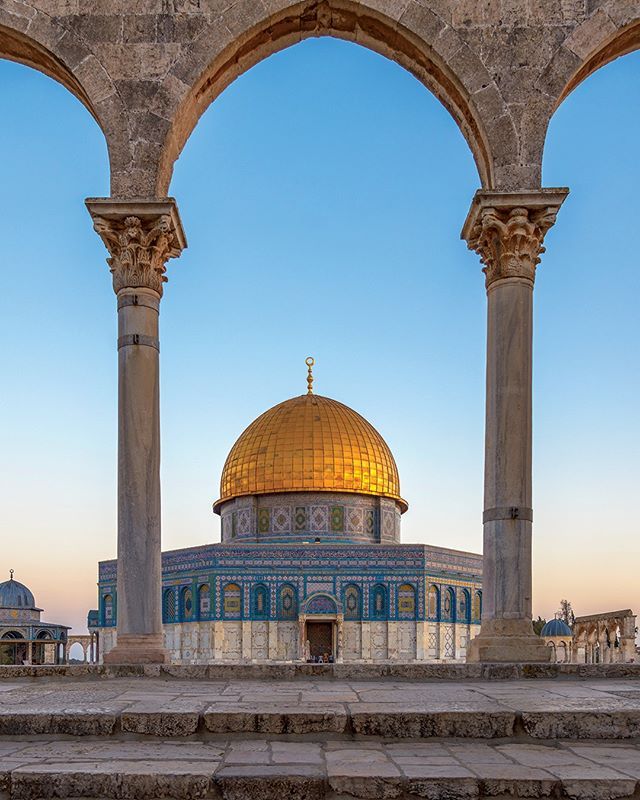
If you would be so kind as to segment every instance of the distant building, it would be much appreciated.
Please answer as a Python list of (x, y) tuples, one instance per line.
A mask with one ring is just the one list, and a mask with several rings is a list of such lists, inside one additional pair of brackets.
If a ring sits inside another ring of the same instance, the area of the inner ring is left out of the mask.
[[(310, 362), (307, 393), (279, 404), (258, 417), (242, 434), (229, 453), (222, 473), (220, 496), (212, 508), (221, 516), (222, 543), (163, 553), (162, 601), (165, 643), (175, 664), (208, 663), (213, 661), (328, 660), (332, 661), (463, 660), (468, 642), (479, 631), (482, 596), (482, 556), (426, 545), (400, 544), (401, 516), (409, 507), (401, 496), (397, 467), (387, 443), (365, 419), (345, 405), (313, 393)], [(115, 645), (117, 610), (116, 561), (99, 564), (99, 603), (98, 622), (103, 656)]]
[(541, 635), (552, 650), (552, 661), (559, 663), (591, 664), (596, 663), (630, 663), (637, 659), (635, 642), (636, 634), (636, 617), (630, 609), (584, 616), (576, 617), (572, 628), (565, 621), (556, 618), (546, 623), (541, 631)]
[(70, 627), (40, 621), (42, 609), (36, 607), (33, 593), (24, 585), (13, 578), (13, 570), (10, 570), (10, 580), (0, 583), (0, 664), (5, 665), (40, 664), (56, 664), (65, 663), (66, 653), (67, 633)]

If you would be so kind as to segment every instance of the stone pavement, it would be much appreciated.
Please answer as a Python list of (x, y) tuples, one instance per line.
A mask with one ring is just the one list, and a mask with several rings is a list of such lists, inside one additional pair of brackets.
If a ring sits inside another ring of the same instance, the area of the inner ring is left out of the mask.
[(441, 800), (494, 797), (569, 797), (593, 800), (640, 797), (640, 682), (637, 678), (586, 680), (445, 681), (292, 679), (288, 680), (211, 680), (110, 677), (11, 679), (0, 680), (0, 800), (31, 800), (57, 798), (157, 800), (203, 798), (282, 800), (369, 798), (385, 800), (419, 797)]
[(262, 734), (266, 735), (335, 736), (355, 735), (404, 738), (449, 737), (497, 738), (524, 736), (534, 739), (578, 738), (640, 738), (640, 679), (580, 681), (543, 680), (483, 682), (333, 681), (306, 679), (291, 681), (208, 681), (123, 678), (81, 681), (47, 679), (0, 681), (0, 736), (59, 734), (85, 736), (111, 736), (121, 732), (166, 737), (198, 735)]

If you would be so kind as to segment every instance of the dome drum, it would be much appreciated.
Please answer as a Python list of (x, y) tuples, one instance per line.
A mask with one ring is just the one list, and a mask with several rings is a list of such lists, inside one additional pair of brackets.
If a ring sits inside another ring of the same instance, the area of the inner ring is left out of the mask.
[(365, 544), (379, 543), (394, 544), (400, 541), (401, 506), (397, 501), (387, 498), (345, 493), (315, 492), (244, 496), (227, 501), (220, 505), (222, 536), (223, 543), (290, 543), (316, 542), (337, 544), (346, 542)]

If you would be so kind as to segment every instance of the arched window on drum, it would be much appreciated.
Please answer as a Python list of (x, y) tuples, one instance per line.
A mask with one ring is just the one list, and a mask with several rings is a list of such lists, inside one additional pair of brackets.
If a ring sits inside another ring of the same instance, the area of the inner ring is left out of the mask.
[(386, 618), (388, 605), (386, 587), (381, 584), (377, 584), (372, 588), (371, 599), (371, 617), (375, 619), (382, 619)]
[(346, 587), (344, 594), (344, 616), (345, 620), (355, 620), (360, 619), (362, 614), (361, 603), (361, 592), (358, 586), (351, 584)]
[(440, 592), (437, 586), (431, 585), (428, 591), (428, 617), (432, 620), (436, 620), (439, 618), (440, 606)]
[(442, 608), (442, 619), (445, 621), (450, 622), (455, 620), (455, 613), (456, 609), (455, 604), (455, 594), (453, 589), (450, 587), (444, 590)]
[(470, 620), (470, 603), (469, 592), (465, 589), (458, 589), (457, 621), (468, 624)]
[(166, 589), (163, 594), (163, 602), (162, 606), (163, 616), (163, 622), (168, 623), (174, 623), (176, 620), (175, 593), (173, 589)]
[(113, 597), (110, 593), (103, 596), (103, 608), (104, 622), (105, 626), (110, 626), (114, 624), (114, 618)]
[(279, 603), (279, 615), (281, 619), (288, 619), (290, 620), (297, 619), (298, 613), (297, 595), (294, 586), (287, 584), (280, 588)]
[(242, 599), (240, 586), (234, 583), (228, 583), (223, 590), (223, 615), (225, 619), (241, 619), (241, 603)]
[(398, 619), (415, 619), (416, 605), (416, 595), (414, 586), (407, 583), (399, 586), (398, 589), (397, 601)]
[(269, 615), (269, 595), (267, 587), (262, 584), (258, 584), (253, 591), (253, 616), (257, 619), (267, 619)]
[(182, 621), (189, 622), (194, 620), (195, 615), (195, 611), (193, 599), (193, 591), (189, 586), (181, 590), (181, 617)]
[(210, 617), (211, 607), (210, 584), (203, 584), (199, 587), (198, 594), (198, 600), (199, 618), (204, 620)]

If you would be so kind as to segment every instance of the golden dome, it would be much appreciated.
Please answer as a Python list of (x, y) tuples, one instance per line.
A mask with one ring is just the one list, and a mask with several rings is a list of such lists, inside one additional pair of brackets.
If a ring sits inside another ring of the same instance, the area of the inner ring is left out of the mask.
[(235, 497), (286, 492), (344, 492), (380, 496), (397, 500), (403, 513), (409, 506), (400, 496), (399, 476), (395, 461), (387, 444), (370, 423), (352, 409), (332, 399), (309, 393), (282, 402), (259, 416), (239, 437), (227, 457), (221, 477), (220, 498), (213, 506), (217, 512), (221, 504)]

